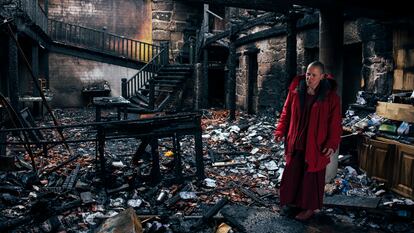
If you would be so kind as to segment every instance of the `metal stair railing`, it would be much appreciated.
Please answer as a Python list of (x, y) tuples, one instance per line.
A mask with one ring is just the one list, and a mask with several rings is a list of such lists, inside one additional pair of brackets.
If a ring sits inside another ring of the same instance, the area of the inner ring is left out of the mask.
[(154, 109), (155, 100), (155, 96), (154, 77), (164, 65), (168, 64), (169, 54), (169, 47), (165, 44), (160, 51), (132, 77), (129, 80), (125, 79), (122, 80), (122, 97), (129, 98), (139, 93), (139, 91), (143, 89), (149, 85), (149, 108)]
[(161, 50), (161, 46), (151, 44), (128, 38), (101, 30), (94, 29), (50, 19), (48, 19), (49, 24), (48, 33), (51, 39), (56, 42), (99, 52), (132, 60), (146, 63), (152, 60)]

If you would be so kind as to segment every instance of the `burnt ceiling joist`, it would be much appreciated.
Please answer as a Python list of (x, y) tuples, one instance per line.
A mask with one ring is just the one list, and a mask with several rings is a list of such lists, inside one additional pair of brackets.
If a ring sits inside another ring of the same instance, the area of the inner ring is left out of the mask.
[(204, 3), (234, 7), (260, 10), (278, 12), (283, 13), (288, 11), (294, 7), (292, 6), (301, 6), (319, 9), (323, 8), (332, 9), (343, 9), (345, 13), (353, 16), (362, 17), (378, 18), (381, 19), (392, 18), (413, 17), (413, 16), (409, 1), (399, 0), (395, 0), (391, 2), (383, 2), (375, 0), (182, 0), (183, 2), (194, 3)]

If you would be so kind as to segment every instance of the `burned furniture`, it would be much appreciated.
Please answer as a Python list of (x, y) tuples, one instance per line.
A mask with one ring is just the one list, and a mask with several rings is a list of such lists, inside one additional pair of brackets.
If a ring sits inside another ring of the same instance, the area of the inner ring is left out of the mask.
[(105, 141), (109, 139), (128, 138), (137, 138), (141, 139), (142, 143), (150, 143), (152, 146), (152, 164), (151, 177), (155, 180), (159, 180), (160, 176), (159, 159), (159, 155), (157, 151), (158, 143), (158, 139), (169, 137), (173, 138), (175, 167), (175, 174), (178, 183), (182, 182), (182, 172), (180, 146), (180, 138), (185, 135), (194, 135), (195, 147), (196, 174), (197, 178), (201, 180), (204, 179), (204, 169), (202, 145), (201, 115), (197, 113), (180, 113), (172, 115), (162, 116), (144, 119), (112, 122), (98, 125), (97, 130), (97, 137), (98, 157), (103, 177), (105, 174), (105, 157), (104, 153), (105, 149)]
[(127, 119), (127, 107), (129, 106), (130, 102), (130, 101), (121, 96), (117, 97), (97, 97), (93, 98), (93, 104), (95, 105), (96, 109), (96, 122), (102, 121), (101, 120), (101, 113), (103, 108), (116, 108), (117, 112), (118, 120), (121, 120), (121, 112), (125, 113), (124, 114), (124, 119)]
[(86, 105), (90, 105), (91, 104), (94, 97), (106, 97), (110, 95), (111, 89), (107, 81), (96, 82), (88, 85), (82, 88), (82, 95), (84, 102)]

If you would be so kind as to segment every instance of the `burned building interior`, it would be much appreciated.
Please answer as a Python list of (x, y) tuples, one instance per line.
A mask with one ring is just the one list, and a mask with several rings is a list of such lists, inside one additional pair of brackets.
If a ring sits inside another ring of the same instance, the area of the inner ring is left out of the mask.
[[(286, 0), (47, 0), (0, 0), (0, 232), (218, 232), (414, 232), (414, 17), (408, 1), (381, 2), (377, 1)], [(309, 221), (300, 221), (281, 215), (279, 192), (285, 164), (285, 143), (275, 141), (273, 134), (288, 93), (288, 88), (295, 75), (306, 73), (307, 65), (316, 60), (321, 61), (337, 82), (342, 109), (342, 132), (341, 143), (326, 170), (323, 206)]]

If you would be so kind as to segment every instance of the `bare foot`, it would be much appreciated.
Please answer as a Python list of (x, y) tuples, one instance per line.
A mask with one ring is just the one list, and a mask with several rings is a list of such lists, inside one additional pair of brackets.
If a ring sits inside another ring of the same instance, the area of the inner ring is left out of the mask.
[(301, 212), (297, 215), (296, 215), (295, 219), (302, 221), (305, 221), (309, 219), (314, 215), (314, 211), (312, 210), (305, 210)]

